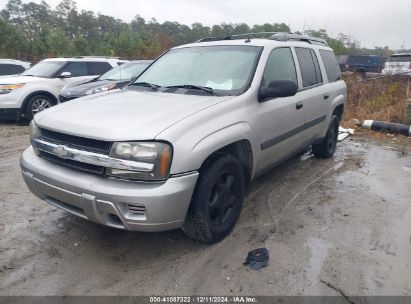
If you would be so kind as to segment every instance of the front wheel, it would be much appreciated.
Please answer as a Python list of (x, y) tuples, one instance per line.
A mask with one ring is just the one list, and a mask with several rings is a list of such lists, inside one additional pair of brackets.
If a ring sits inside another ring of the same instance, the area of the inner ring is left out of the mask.
[(328, 158), (332, 157), (336, 149), (337, 142), (338, 138), (339, 126), (339, 120), (337, 116), (333, 114), (329, 128), (325, 137), (319, 143), (315, 144), (312, 145), (312, 150), (314, 155), (319, 158)]
[(224, 155), (209, 164), (201, 171), (183, 228), (185, 234), (194, 239), (207, 243), (215, 243), (223, 239), (231, 232), (239, 217), (242, 208), (245, 191), (245, 181), (242, 166), (236, 158), (230, 155)]
[(42, 94), (38, 94), (31, 97), (28, 101), (24, 112), (26, 120), (30, 121), (33, 119), (34, 115), (46, 109), (51, 107), (55, 104), (54, 103), (51, 98), (47, 96)]

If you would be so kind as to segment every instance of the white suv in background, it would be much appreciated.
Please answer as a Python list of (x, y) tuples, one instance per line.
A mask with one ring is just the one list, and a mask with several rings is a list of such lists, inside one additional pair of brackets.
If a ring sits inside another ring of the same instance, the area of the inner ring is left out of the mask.
[(382, 74), (387, 75), (402, 74), (406, 74), (410, 76), (411, 76), (411, 53), (402, 53), (398, 54), (395, 54), (391, 55), (385, 63), (385, 66), (383, 70), (382, 69)]
[(19, 120), (23, 115), (29, 122), (35, 114), (58, 103), (58, 94), (65, 85), (76, 82), (88, 81), (127, 61), (119, 58), (99, 57), (77, 57), (75, 58), (55, 58), (43, 60), (17, 76), (0, 78), (0, 118), (15, 118)]
[(23, 72), (31, 66), (31, 63), (18, 60), (10, 59), (0, 59), (0, 76), (15, 75), (17, 75)]

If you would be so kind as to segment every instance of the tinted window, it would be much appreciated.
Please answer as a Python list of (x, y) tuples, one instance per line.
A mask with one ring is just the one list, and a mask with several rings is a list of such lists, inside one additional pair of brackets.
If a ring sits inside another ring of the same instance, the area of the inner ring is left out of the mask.
[(306, 87), (314, 85), (322, 82), (322, 79), (320, 70), (317, 57), (316, 58), (315, 52), (310, 49), (306, 48), (295, 48), (298, 59), (302, 77), (303, 81), (303, 86)]
[(339, 65), (333, 52), (331, 51), (324, 50), (320, 50), (320, 54), (323, 62), (329, 82), (333, 82), (337, 81), (341, 79), (341, 73)]
[(90, 62), (88, 63), (89, 71), (89, 75), (101, 75), (112, 69), (112, 67), (109, 63), (105, 62)]
[(0, 75), (10, 75), (19, 74), (26, 70), (23, 68), (25, 67), (19, 66), (21, 65), (7, 64), (0, 64)]
[(84, 76), (88, 75), (87, 63), (85, 62), (69, 62), (60, 72), (60, 74), (64, 72), (70, 72), (72, 77)]
[(295, 66), (291, 50), (288, 48), (279, 48), (273, 50), (269, 56), (264, 72), (263, 77), (262, 84), (267, 86), (269, 82), (277, 80), (291, 80), (297, 83), (297, 78)]

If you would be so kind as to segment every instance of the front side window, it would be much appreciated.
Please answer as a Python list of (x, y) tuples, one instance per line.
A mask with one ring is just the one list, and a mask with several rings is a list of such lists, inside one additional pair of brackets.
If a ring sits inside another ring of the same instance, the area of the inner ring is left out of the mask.
[(341, 80), (341, 73), (339, 65), (335, 56), (333, 52), (332, 51), (324, 50), (320, 50), (320, 55), (324, 64), (324, 65), (329, 82), (333, 82)]
[(279, 48), (273, 50), (270, 54), (267, 61), (262, 80), (262, 86), (267, 85), (272, 81), (281, 80), (291, 80), (297, 83), (297, 76), (293, 56), (290, 48)]
[(301, 72), (303, 83), (303, 87), (307, 87), (312, 86), (318, 84), (322, 82), (322, 78), (319, 65), (318, 60), (314, 51), (308, 48), (295, 48)]
[(64, 72), (68, 72), (72, 74), (70, 75), (73, 77), (85, 76), (89, 74), (88, 73), (87, 62), (69, 62), (60, 72), (60, 74)]
[(203, 47), (193, 47), (174, 49), (170, 51), (161, 57), (146, 70), (143, 74), (139, 76), (135, 83), (149, 83), (164, 87), (169, 87), (187, 85), (191, 85), (205, 87), (213, 89), (214, 93), (225, 95), (239, 94), (248, 88), (254, 75), (255, 68), (263, 47), (249, 46), (205, 46)]
[(20, 75), (27, 76), (33, 76), (38, 77), (49, 78), (54, 77), (57, 72), (68, 62), (65, 61), (41, 61), (25, 71)]

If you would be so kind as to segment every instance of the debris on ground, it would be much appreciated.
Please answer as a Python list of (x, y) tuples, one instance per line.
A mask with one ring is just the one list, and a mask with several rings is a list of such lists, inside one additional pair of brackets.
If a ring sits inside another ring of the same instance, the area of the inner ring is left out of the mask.
[(248, 254), (246, 260), (243, 265), (249, 265), (251, 269), (258, 270), (268, 265), (269, 255), (268, 250), (265, 248), (260, 248), (252, 250)]
[(373, 120), (366, 120), (362, 123), (362, 127), (370, 130), (377, 131), (400, 134), (407, 136), (411, 136), (411, 126), (402, 124), (386, 122)]
[(354, 129), (346, 128), (339, 127), (338, 141), (340, 142), (347, 138), (349, 136), (354, 134)]

